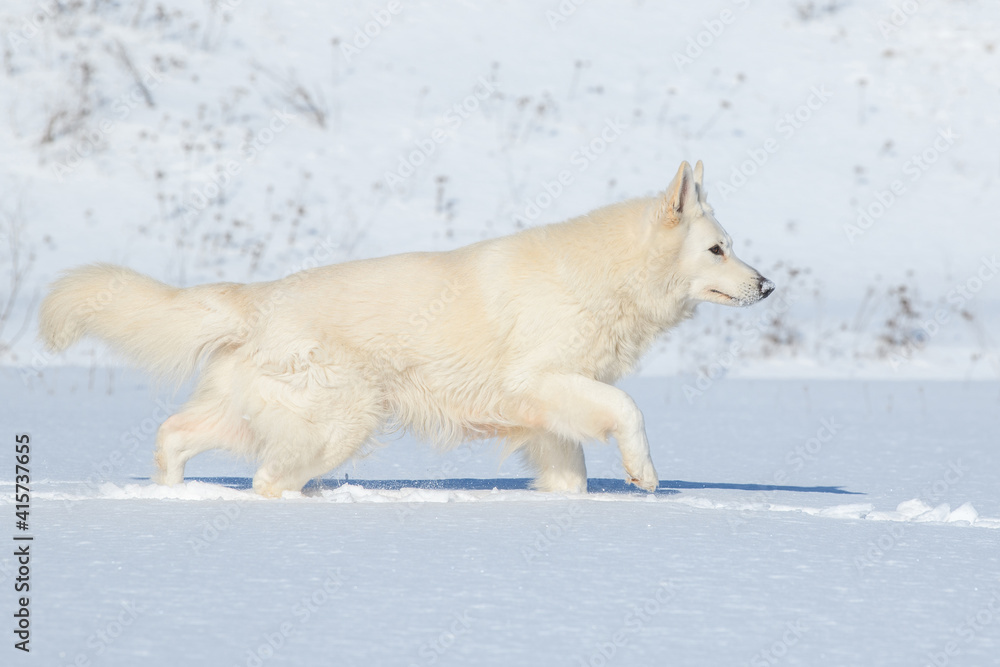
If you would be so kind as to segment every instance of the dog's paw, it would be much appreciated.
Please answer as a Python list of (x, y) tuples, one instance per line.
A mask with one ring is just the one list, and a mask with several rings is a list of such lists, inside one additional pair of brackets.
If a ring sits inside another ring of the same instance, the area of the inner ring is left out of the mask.
[(648, 492), (653, 493), (657, 488), (659, 484), (658, 476), (651, 462), (647, 462), (642, 468), (642, 472), (638, 475), (634, 474), (631, 469), (626, 470), (627, 474), (626, 481)]
[(587, 480), (586, 476), (570, 475), (553, 475), (543, 475), (533, 481), (531, 485), (535, 490), (547, 492), (578, 494), (583, 494), (587, 493)]

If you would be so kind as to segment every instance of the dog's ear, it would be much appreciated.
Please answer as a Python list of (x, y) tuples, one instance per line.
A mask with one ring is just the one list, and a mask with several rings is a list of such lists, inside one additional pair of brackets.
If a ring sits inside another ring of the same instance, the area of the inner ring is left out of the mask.
[(657, 221), (669, 227), (673, 227), (680, 223), (684, 212), (697, 202), (695, 191), (695, 183), (690, 164), (686, 161), (682, 161), (677, 173), (661, 199), (657, 212)]
[(693, 170), (696, 193), (700, 202), (704, 203), (707, 198), (707, 193), (704, 187), (703, 182), (704, 167), (702, 161), (698, 160)]

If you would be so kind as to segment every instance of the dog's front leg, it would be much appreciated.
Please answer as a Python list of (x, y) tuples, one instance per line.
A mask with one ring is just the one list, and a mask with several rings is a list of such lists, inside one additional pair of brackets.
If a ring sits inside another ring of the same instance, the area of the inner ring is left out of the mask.
[(628, 481), (648, 491), (654, 491), (658, 485), (658, 477), (650, 456), (648, 440), (645, 433), (643, 416), (632, 399), (620, 389), (579, 375), (553, 375), (544, 376), (537, 384), (534, 397), (528, 409), (532, 414), (529, 422), (573, 441), (599, 439), (605, 441), (610, 434), (618, 443)]

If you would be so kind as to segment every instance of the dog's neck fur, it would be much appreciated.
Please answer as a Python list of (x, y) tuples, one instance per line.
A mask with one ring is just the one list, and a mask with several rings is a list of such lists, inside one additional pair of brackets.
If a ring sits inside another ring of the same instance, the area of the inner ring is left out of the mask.
[[(604, 361), (597, 370), (598, 380), (613, 381), (630, 372), (659, 335), (691, 316), (697, 303), (688, 297), (688, 286), (675, 270), (678, 254), (676, 248), (671, 253), (659, 254), (659, 247), (667, 245), (654, 242), (664, 234), (681, 233), (676, 230), (657, 229), (643, 216), (635, 223), (636, 218), (623, 215), (619, 224), (598, 224), (587, 215), (556, 226), (577, 234), (586, 229), (588, 257), (583, 261), (572, 253), (564, 256), (558, 268), (566, 289), (578, 299), (580, 306), (588, 312), (595, 325), (586, 337), (587, 344), (601, 349), (599, 355)], [(621, 243), (611, 243), (611, 236), (629, 235), (632, 241), (621, 256), (610, 253), (609, 249), (623, 247)], [(656, 199), (624, 201), (612, 208), (640, 207), (648, 211)]]

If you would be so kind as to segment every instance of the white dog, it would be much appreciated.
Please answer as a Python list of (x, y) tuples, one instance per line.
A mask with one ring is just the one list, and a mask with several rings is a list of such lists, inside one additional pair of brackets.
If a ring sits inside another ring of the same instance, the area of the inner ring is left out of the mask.
[(62, 350), (86, 334), (102, 339), (140, 365), (161, 376), (185, 377), (203, 368), (190, 402), (159, 427), (156, 457), (161, 484), (180, 484), (188, 458), (211, 448), (223, 448), (259, 461), (252, 488), (268, 497), (297, 489), (350, 459), (381, 430), (408, 429), (439, 444), (452, 445), (469, 438), (500, 437), (509, 451), (520, 450), (536, 472), (536, 489), (580, 493), (587, 487), (582, 441), (615, 437), (629, 481), (650, 492), (658, 486), (640, 411), (628, 395), (610, 384), (629, 372), (657, 335), (690, 316), (698, 301), (744, 306), (768, 296), (775, 286), (735, 256), (730, 239), (706, 202), (700, 161), (694, 170), (684, 161), (665, 194), (609, 206), (564, 223), (538, 227), (447, 252), (413, 253), (315, 268), (273, 282), (250, 284), (221, 283), (178, 289), (119, 266), (95, 265), (73, 269), (55, 282), (40, 311), (40, 334), (52, 350)]

